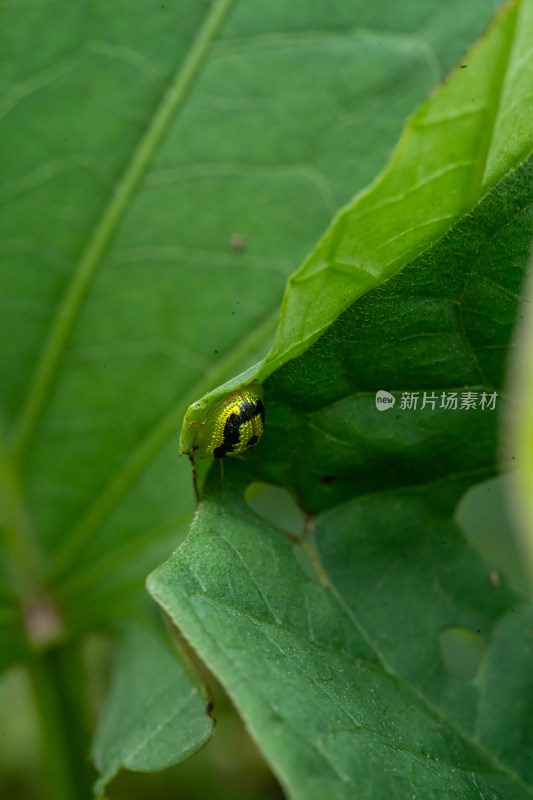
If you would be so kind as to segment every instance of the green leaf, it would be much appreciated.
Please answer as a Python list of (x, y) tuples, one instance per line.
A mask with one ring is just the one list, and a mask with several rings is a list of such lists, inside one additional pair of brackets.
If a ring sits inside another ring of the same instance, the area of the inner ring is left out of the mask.
[(516, 163), (525, 160), (531, 151), (531, 84), (533, 77), (533, 60), (531, 44), (531, 38), (533, 34), (533, 5), (529, 2), (521, 2), (519, 9), (512, 50), (510, 54), (500, 98), (498, 113), (495, 121), (484, 177), (484, 187), (491, 187), (500, 179), (515, 167)]
[[(511, 172), (467, 217), (459, 218), (484, 192), (484, 175), (501, 106), (504, 118), (513, 105), (503, 91), (506, 64), (516, 63), (514, 5), (503, 13), (470, 60), (475, 83), (465, 86), (460, 72), (413, 118), (384, 176), (336, 222), (302, 271), (304, 278), (325, 280), (337, 263), (321, 254), (347, 248), (343, 264), (376, 263), (363, 255), (376, 253), (388, 227), (395, 233), (381, 248), (385, 254), (375, 282), (387, 280), (349, 309), (309, 348), (321, 327), (308, 327), (337, 315), (346, 299), (340, 284), (327, 284), (333, 301), (322, 291), (294, 301), (295, 328), (278, 360), (248, 375), (274, 370), (264, 385), (268, 429), (246, 462), (228, 464), (222, 483), (213, 469), (190, 535), (178, 552), (149, 578), (150, 590), (223, 683), (292, 798), (437, 796), (523, 798), (533, 795), (531, 767), (527, 757), (532, 741), (522, 700), (512, 700), (513, 686), (521, 686), (520, 699), (532, 693), (531, 606), (504, 587), (466, 542), (455, 518), (457, 504), (468, 488), (495, 473), (507, 351), (518, 311), (519, 294), (533, 239), (533, 159), (520, 166), (532, 125), (515, 142)], [(253, 514), (242, 496), (251, 479), (287, 487), (306, 515), (302, 532), (289, 534)], [(439, 157), (455, 173), (462, 141), (476, 160), (467, 163), (468, 181), (440, 185)], [(464, 102), (474, 86), (484, 90), (483, 120), (466, 135)], [(437, 203), (454, 210), (444, 223), (457, 223), (443, 240), (425, 184), (426, 176)], [(513, 677), (495, 704), (488, 699), (506, 679), (509, 661)], [(396, 406), (379, 407), (377, 390), (392, 392)], [(367, 203), (370, 211), (363, 231), (360, 220)], [(457, 409), (446, 407), (445, 398), (458, 398)], [(291, 353), (306, 351), (280, 367)], [(517, 86), (516, 102), (520, 106), (523, 87)]]
[[(364, 293), (392, 275), (438, 241), (461, 216), (472, 209), (487, 188), (486, 172), (490, 174), (492, 184), (529, 155), (533, 146), (533, 112), (523, 96), (526, 82), (516, 82), (517, 65), (533, 74), (532, 36), (517, 35), (517, 31), (533, 33), (533, 3), (509, 3), (496, 19), (484, 40), (472, 49), (459, 70), (414, 116), (406, 128), (389, 164), (373, 185), (359, 196), (340, 213), (314, 253), (290, 279), (285, 295), (281, 321), (274, 345), (258, 372), (258, 378), (266, 377), (278, 366), (307, 348), (340, 313)], [(506, 142), (505, 168), (501, 163), (502, 126), (506, 126), (511, 116), (519, 132), (511, 142)]]
[(526, 0), (506, 4), (483, 40), (472, 49), (454, 75), (415, 114), (406, 128), (388, 165), (369, 188), (360, 193), (339, 213), (317, 247), (287, 284), (275, 341), (266, 358), (254, 368), (213, 392), (189, 409), (182, 432), (181, 451), (189, 452), (191, 444), (190, 422), (201, 419), (214, 401), (229, 389), (254, 380), (263, 381), (276, 369), (308, 348), (340, 314), (359, 297), (388, 278), (438, 241), (463, 215), (471, 210), (488, 189), (529, 155), (533, 146), (533, 114), (529, 96), (533, 66), (533, 3)]
[(194, 682), (177, 661), (174, 653), (159, 632), (137, 622), (126, 626), (119, 640), (112, 686), (103, 717), (94, 741), (92, 751), (94, 762), (101, 776), (95, 787), (97, 795), (101, 794), (105, 786), (121, 767), (136, 771), (159, 771), (181, 761), (197, 750), (210, 738), (213, 724), (206, 711), (207, 699), (202, 689)]
[[(386, 160), (407, 116), (445, 74), (479, 32), (491, 11), (485, 0), (475, 0), (459, 11), (454, 0), (358, 5), (339, 0), (326, 4), (287, 4), (272, 0), (178, 0), (174, 3), (79, 4), (57, 0), (52, 7), (36, 0), (21, 4), (8, 0), (2, 9), (2, 30), (7, 32), (0, 57), (0, 114), (2, 175), (0, 229), (0, 434), (0, 668), (18, 661), (34, 664), (34, 650), (73, 642), (75, 650), (88, 631), (108, 629), (125, 616), (135, 615), (145, 576), (183, 538), (194, 504), (188, 463), (176, 464), (177, 435), (184, 411), (196, 397), (261, 358), (270, 343), (286, 278), (313, 247), (334, 213), (371, 179)], [(53, 691), (61, 691), (61, 681), (49, 680)], [(61, 714), (62, 697), (52, 700)]]
[[(110, 608), (141, 588), (144, 576), (182, 536), (194, 504), (187, 463), (176, 465), (176, 437), (185, 409), (197, 396), (263, 355), (272, 334), (285, 279), (311, 248), (337, 208), (374, 175), (389, 153), (406, 116), (444, 74), (482, 26), (491, 10), (480, 0), (458, 15), (453, 2), (409, 5), (383, 23), (383, 10), (332, 4), (291, 9), (277, 3), (195, 2), (98, 10), (88, 31), (84, 10), (65, 1), (55, 8), (62, 25), (50, 26), (48, 10), (37, 3), (23, 9), (9, 3), (3, 16), (6, 28), (17, 32), (5, 53), (2, 93), (4, 207), (1, 273), (3, 306), (0, 314), (2, 410), (5, 456), (21, 490), (18, 505), (27, 513), (29, 550), (22, 560), (36, 562), (29, 583), (51, 584), (59, 605), (68, 608), (68, 629), (82, 633), (107, 619)], [(244, 237), (244, 250), (231, 244), (235, 233)], [(5, 480), (3, 493), (9, 502), (13, 491)], [(31, 46), (39, 30), (39, 52)], [(10, 561), (22, 561), (9, 547)]]
[[(276, 372), (264, 385), (268, 428), (247, 462), (227, 464), (223, 485), (214, 469), (189, 537), (172, 558), (149, 577), (150, 590), (225, 686), (291, 798), (404, 798), (408, 796), (519, 799), (533, 795), (533, 775), (528, 755), (532, 746), (528, 700), (533, 689), (532, 606), (489, 579), (492, 571), (467, 544), (454, 518), (457, 503), (469, 486), (494, 474), (497, 464), (497, 424), (503, 399), (505, 359), (517, 312), (520, 286), (533, 236), (533, 159), (503, 182), (437, 246), (347, 311), (307, 353)], [(306, 515), (305, 528), (296, 537), (256, 516), (243, 499), (243, 489), (251, 479), (286, 486)], [(442, 392), (477, 392), (478, 408), (451, 410), (441, 406)], [(396, 397), (395, 408), (376, 409), (376, 389), (386, 389)], [(401, 407), (402, 392), (419, 392), (418, 409)], [(478, 407), (481, 393), (498, 393), (494, 410)]]

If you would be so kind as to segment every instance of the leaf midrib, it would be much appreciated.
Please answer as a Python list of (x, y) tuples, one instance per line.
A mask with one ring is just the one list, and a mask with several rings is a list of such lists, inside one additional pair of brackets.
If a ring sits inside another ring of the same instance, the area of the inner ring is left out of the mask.
[(49, 569), (49, 578), (55, 581), (67, 572), (94, 533), (98, 530), (132, 485), (140, 476), (145, 467), (150, 463), (161, 448), (180, 428), (184, 414), (188, 406), (213, 386), (218, 384), (234, 371), (242, 366), (244, 360), (270, 337), (274, 330), (277, 320), (277, 309), (274, 310), (236, 346), (231, 350), (227, 356), (204, 373), (185, 395), (174, 404), (168, 410), (140, 441), (124, 462), (122, 466), (110, 479), (79, 521), (71, 530), (69, 536), (56, 551)]
[(65, 350), (91, 283), (128, 206), (160, 143), (184, 102), (202, 66), (210, 45), (221, 27), (234, 0), (214, 0), (198, 33), (137, 145), (76, 266), (61, 303), (58, 308), (47, 339), (42, 350), (20, 417), (17, 431), (14, 439), (13, 452), (16, 461), (22, 461), (27, 454), (51, 394)]

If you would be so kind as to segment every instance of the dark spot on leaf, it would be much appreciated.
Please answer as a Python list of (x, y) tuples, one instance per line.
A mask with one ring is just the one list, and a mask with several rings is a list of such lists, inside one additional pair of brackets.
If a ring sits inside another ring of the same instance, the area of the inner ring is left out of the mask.
[(320, 483), (323, 484), (328, 484), (336, 480), (338, 476), (334, 475), (327, 475), (320, 478)]
[(241, 234), (235, 233), (230, 236), (229, 243), (229, 248), (234, 251), (242, 251), (246, 248), (246, 243), (244, 238)]

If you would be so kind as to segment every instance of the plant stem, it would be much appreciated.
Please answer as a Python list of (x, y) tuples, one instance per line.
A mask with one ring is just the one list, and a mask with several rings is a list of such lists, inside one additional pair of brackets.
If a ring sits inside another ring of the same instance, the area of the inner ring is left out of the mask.
[(39, 718), (43, 772), (43, 795), (49, 800), (91, 800), (93, 779), (88, 761), (89, 743), (89, 716), (83, 691), (85, 685), (81, 655), (78, 647), (65, 643), (37, 651), (29, 664), (30, 676)]

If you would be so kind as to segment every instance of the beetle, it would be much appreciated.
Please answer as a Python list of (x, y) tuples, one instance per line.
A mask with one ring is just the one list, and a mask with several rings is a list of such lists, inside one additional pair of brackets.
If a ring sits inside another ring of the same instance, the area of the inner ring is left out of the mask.
[(257, 384), (233, 391), (214, 405), (202, 422), (196, 423), (197, 429), (192, 446), (192, 455), (196, 458), (216, 457), (220, 459), (229, 456), (238, 456), (250, 450), (261, 438), (264, 428), (264, 409), (261, 390)]

